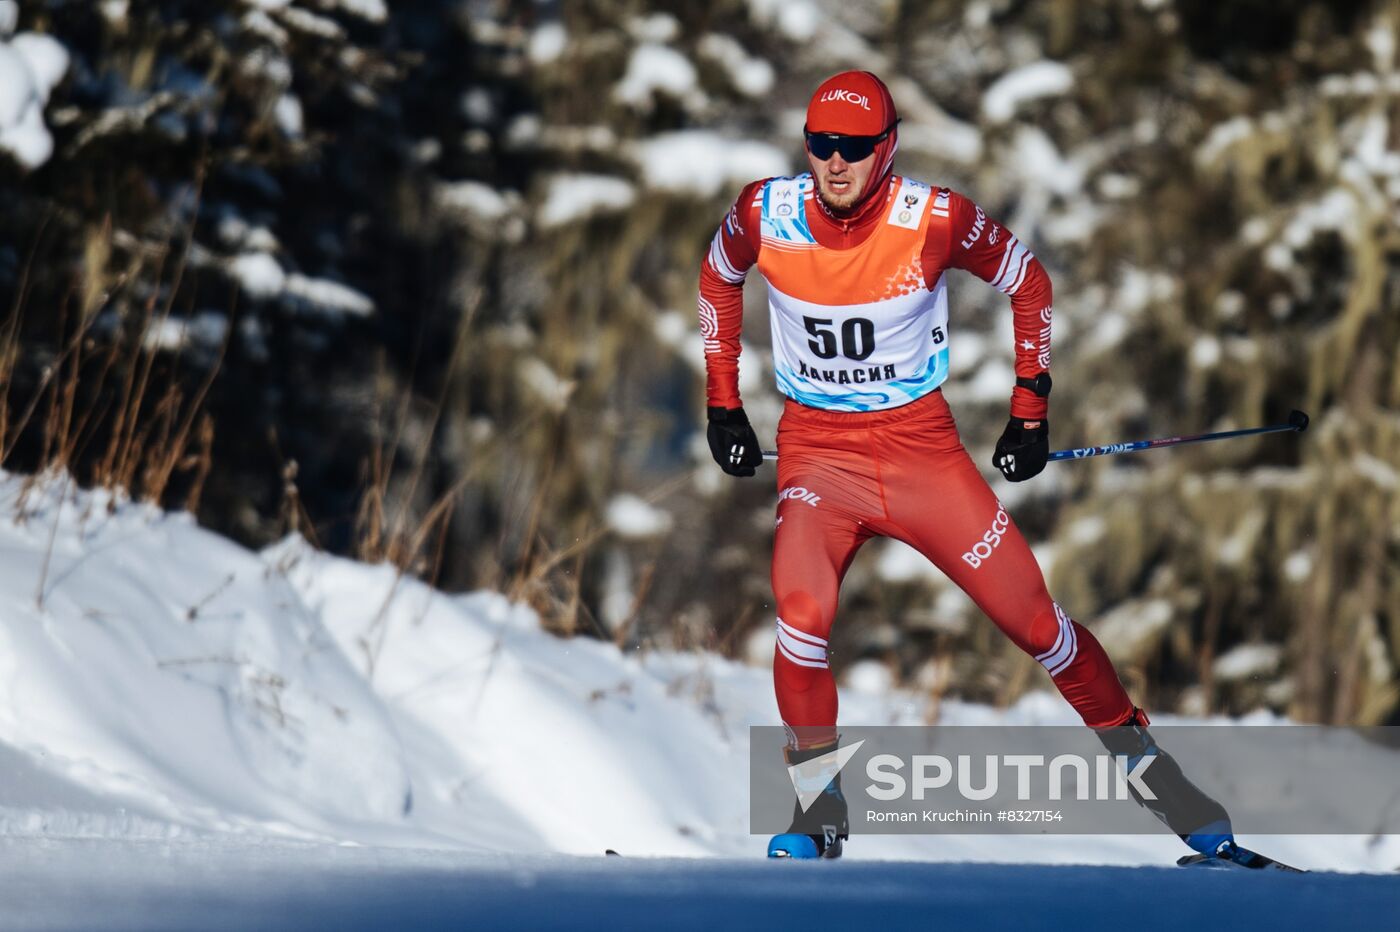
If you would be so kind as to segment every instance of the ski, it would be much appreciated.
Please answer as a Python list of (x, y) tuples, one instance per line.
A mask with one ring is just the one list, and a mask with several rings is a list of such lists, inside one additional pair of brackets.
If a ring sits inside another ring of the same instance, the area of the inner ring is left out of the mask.
[(1178, 866), (1200, 866), (1210, 868), (1240, 868), (1252, 870), (1266, 870), (1296, 873), (1308, 873), (1305, 870), (1291, 866), (1237, 845), (1231, 845), (1216, 854), (1194, 854), (1181, 857), (1177, 862)]

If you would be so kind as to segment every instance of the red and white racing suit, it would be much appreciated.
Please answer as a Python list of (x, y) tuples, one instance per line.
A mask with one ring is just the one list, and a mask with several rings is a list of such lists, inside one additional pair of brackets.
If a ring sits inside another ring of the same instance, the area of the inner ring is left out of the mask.
[[(738, 369), (745, 275), (755, 264), (767, 281), (777, 386), (788, 398), (778, 432), (778, 501), (772, 575), (778, 617), (774, 672), (779, 711), (799, 747), (825, 744), (834, 738), (838, 699), (827, 650), (841, 580), (858, 548), (873, 536), (895, 537), (920, 551), (961, 588), (1015, 643), (1045, 667), (1058, 688), (1091, 728), (1118, 725), (1130, 719), (1134, 708), (1098, 641), (1052, 601), (1029, 546), (964, 449), (940, 387), (948, 374), (950, 342), (945, 275), (950, 267), (968, 270), (1011, 297), (1016, 345), (1016, 375), (1028, 379), (1049, 368), (1052, 292), (1047, 272), (1027, 248), (972, 202), (956, 193), (896, 175), (851, 218), (833, 218), (814, 197), (813, 177), (808, 174), (753, 182), (744, 189), (712, 241), (700, 278), (700, 321), (706, 356), (708, 406), (739, 408)], [(1047, 415), (1047, 400), (1018, 385), (1010, 398), (1012, 416), (1039, 420)]]

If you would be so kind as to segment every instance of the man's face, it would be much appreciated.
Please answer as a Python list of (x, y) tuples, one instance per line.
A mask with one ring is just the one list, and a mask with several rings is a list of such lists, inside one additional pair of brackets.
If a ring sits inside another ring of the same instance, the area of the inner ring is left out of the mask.
[(851, 208), (860, 198), (868, 183), (875, 164), (876, 155), (873, 151), (869, 156), (857, 162), (847, 162), (839, 152), (834, 152), (827, 160), (820, 160), (808, 149), (807, 155), (817, 186), (817, 194), (829, 210), (843, 211)]

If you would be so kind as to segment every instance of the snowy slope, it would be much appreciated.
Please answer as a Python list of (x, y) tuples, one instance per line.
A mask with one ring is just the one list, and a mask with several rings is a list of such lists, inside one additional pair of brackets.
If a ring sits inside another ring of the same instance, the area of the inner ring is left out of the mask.
[[(180, 841), (186, 844), (349, 843), (385, 849), (431, 848), (522, 855), (591, 854), (610, 846), (634, 855), (758, 857), (765, 840), (747, 835), (747, 726), (777, 723), (768, 671), (705, 654), (631, 653), (591, 639), (561, 640), (541, 630), (533, 614), (493, 593), (447, 596), (382, 566), (368, 566), (318, 553), (297, 538), (256, 554), (198, 527), (191, 518), (76, 491), (61, 477), (27, 488), (20, 477), (0, 477), (0, 766), (0, 837)], [(860, 837), (851, 847), (865, 858), (1165, 865), (1183, 851), (1171, 837)], [(1270, 839), (1268, 852), (1306, 866), (1358, 871), (1393, 870), (1400, 862), (1396, 838)], [(1073, 712), (1057, 697), (1039, 692), (1006, 711), (945, 702), (943, 722), (1073, 723)], [(920, 696), (890, 692), (843, 694), (843, 718), (869, 724), (922, 722), (927, 710)]]

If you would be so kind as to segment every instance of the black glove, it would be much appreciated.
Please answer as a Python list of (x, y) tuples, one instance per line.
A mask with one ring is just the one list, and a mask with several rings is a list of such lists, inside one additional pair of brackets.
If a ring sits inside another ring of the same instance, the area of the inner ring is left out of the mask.
[(1048, 421), (1044, 419), (1030, 420), (1012, 417), (996, 445), (992, 463), (1009, 481), (1018, 482), (1032, 478), (1043, 470), (1048, 460), (1049, 451), (1048, 434)]
[(763, 462), (762, 452), (757, 438), (742, 407), (731, 409), (708, 407), (707, 412), (708, 419), (707, 440), (714, 459), (727, 474), (740, 477), (750, 477), (755, 475), (756, 467)]

